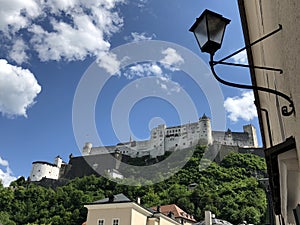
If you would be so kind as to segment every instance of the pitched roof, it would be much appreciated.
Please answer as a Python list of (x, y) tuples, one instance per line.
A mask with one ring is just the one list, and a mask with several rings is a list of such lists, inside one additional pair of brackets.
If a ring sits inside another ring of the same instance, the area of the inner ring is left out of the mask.
[(133, 202), (123, 194), (122, 193), (120, 194), (114, 195), (110, 197), (99, 200), (92, 203), (90, 204), (97, 204), (112, 203), (130, 202)]
[[(196, 222), (196, 221), (193, 216), (188, 214), (176, 205), (174, 204), (169, 204), (171, 205), (166, 205), (160, 206), (160, 212), (166, 215), (167, 215), (171, 212), (173, 213), (175, 218), (183, 218), (187, 220)], [(156, 210), (158, 208), (156, 207), (152, 207), (152, 209)]]

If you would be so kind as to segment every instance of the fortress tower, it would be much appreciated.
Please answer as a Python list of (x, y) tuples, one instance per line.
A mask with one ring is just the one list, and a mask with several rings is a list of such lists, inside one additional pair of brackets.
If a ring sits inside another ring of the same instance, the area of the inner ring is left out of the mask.
[(54, 161), (54, 164), (59, 168), (61, 168), (63, 162), (61, 157), (59, 156), (57, 156)]
[(199, 137), (199, 144), (204, 145), (211, 145), (213, 142), (212, 134), (211, 123), (210, 118), (203, 114), (203, 115), (199, 120), (199, 126), (200, 130)]
[(92, 143), (88, 142), (86, 142), (83, 148), (82, 153), (83, 156), (88, 155), (91, 153), (92, 147)]
[(61, 157), (59, 156), (58, 155), (55, 159), (53, 164), (43, 161), (36, 161), (32, 163), (32, 169), (30, 175), (30, 180), (33, 181), (39, 181), (43, 178), (53, 179), (55, 180), (59, 179), (60, 171), (60, 169), (63, 163)]
[(254, 126), (250, 124), (248, 125), (243, 126), (243, 129), (245, 133), (248, 133), (249, 140), (250, 144), (251, 142), (253, 147), (258, 147), (258, 143), (256, 130)]
[(152, 154), (154, 157), (165, 154), (165, 133), (166, 125), (162, 124), (163, 125), (158, 125), (158, 127), (152, 129), (151, 132), (151, 137), (150, 141), (152, 150)]

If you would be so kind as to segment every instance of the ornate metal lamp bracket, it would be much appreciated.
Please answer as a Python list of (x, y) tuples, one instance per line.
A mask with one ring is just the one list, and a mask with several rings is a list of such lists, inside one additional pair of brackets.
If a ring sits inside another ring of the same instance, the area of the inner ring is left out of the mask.
[(270, 93), (274, 94), (281, 97), (285, 99), (289, 102), (289, 107), (285, 105), (281, 107), (281, 112), (283, 116), (289, 116), (293, 114), (295, 114), (295, 109), (294, 104), (291, 98), (285, 94), (276, 90), (271, 89), (269, 88), (250, 85), (240, 84), (238, 84), (226, 81), (222, 79), (217, 75), (215, 71), (214, 66), (219, 64), (226, 65), (244, 67), (259, 69), (279, 72), (281, 74), (283, 73), (282, 69), (275, 68), (269, 67), (259, 66), (243, 64), (240, 64), (225, 62), (224, 61), (230, 58), (246, 49), (248, 49), (254, 45), (264, 40), (282, 30), (282, 26), (280, 25), (279, 24), (279, 28), (273, 31), (259, 39), (251, 43), (240, 49), (218, 61), (214, 61), (214, 54), (210, 54), (210, 64), (211, 70), (215, 78), (221, 83), (225, 85), (238, 88), (249, 89)]

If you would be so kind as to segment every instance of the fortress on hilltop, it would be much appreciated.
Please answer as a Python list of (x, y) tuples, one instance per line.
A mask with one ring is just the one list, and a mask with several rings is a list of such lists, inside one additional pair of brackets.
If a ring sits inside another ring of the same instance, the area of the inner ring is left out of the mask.
[(243, 126), (243, 132), (233, 132), (229, 129), (226, 131), (212, 131), (210, 118), (204, 114), (197, 122), (185, 124), (180, 126), (166, 127), (166, 125), (159, 125), (151, 130), (151, 135), (149, 140), (137, 141), (131, 139), (125, 143), (120, 143), (114, 146), (105, 146), (93, 147), (91, 143), (86, 143), (83, 148), (82, 152), (82, 156), (76, 157), (70, 156), (70, 162), (65, 164), (58, 155), (53, 164), (48, 162), (38, 161), (32, 163), (32, 170), (30, 176), (30, 181), (39, 181), (43, 178), (47, 178), (57, 180), (61, 178), (71, 179), (77, 176), (82, 176), (95, 173), (95, 170), (105, 170), (111, 173), (114, 178), (122, 178), (122, 174), (118, 174), (117, 160), (112, 157), (108, 157), (108, 155), (114, 155), (116, 152), (121, 155), (132, 158), (143, 157), (155, 158), (163, 155), (167, 152), (177, 151), (191, 148), (197, 145), (218, 146), (218, 149), (223, 149), (220, 160), (230, 151), (237, 151), (241, 148), (246, 149), (242, 152), (248, 152), (247, 149), (256, 149), (258, 146), (257, 136), (255, 127), (250, 124)]
[(82, 151), (83, 156), (90, 155), (113, 153), (117, 150), (124, 155), (127, 155), (133, 158), (147, 156), (154, 158), (165, 154), (165, 152), (170, 151), (170, 152), (192, 147), (198, 145), (211, 145), (216, 143), (226, 145), (244, 147), (258, 147), (258, 143), (257, 139), (256, 130), (252, 125), (246, 125), (242, 128), (244, 132), (232, 132), (228, 129), (226, 132), (222, 131), (212, 131), (210, 118), (204, 114), (197, 122), (171, 127), (166, 127), (166, 125), (159, 125), (151, 130), (151, 136), (149, 140), (139, 141), (133, 141), (130, 137), (130, 141), (125, 143), (120, 143), (115, 146), (108, 146), (92, 147), (92, 143), (86, 143)]

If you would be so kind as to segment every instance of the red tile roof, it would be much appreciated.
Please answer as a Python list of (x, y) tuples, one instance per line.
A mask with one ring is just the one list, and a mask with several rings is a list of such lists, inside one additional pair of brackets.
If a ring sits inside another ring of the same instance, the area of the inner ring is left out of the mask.
[[(174, 204), (170, 204), (172, 205), (166, 205), (160, 206), (160, 212), (166, 215), (168, 215), (170, 211), (171, 212), (173, 213), (175, 218), (183, 218), (190, 221), (196, 222), (196, 221), (193, 216), (188, 214), (185, 212), (180, 208), (176, 205)], [(151, 209), (156, 210), (157, 210), (157, 207), (151, 207)]]

